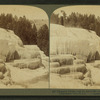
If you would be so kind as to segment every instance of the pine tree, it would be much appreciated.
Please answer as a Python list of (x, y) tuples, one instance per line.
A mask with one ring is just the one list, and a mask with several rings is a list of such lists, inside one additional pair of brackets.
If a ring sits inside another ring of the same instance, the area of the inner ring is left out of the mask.
[(43, 52), (47, 55), (49, 55), (49, 30), (47, 25), (46, 24), (42, 26), (39, 30), (37, 36), (37, 44), (42, 51), (45, 51)]

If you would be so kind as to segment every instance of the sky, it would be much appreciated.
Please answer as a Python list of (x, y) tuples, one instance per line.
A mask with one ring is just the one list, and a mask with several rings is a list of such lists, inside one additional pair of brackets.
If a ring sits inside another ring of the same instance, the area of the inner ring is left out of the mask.
[(24, 16), (24, 14), (26, 18), (31, 20), (38, 19), (48, 19), (48, 17), (45, 11), (37, 7), (31, 6), (17, 5), (0, 5), (0, 14), (3, 13), (7, 14), (8, 13), (12, 13), (13, 17), (15, 15), (19, 17), (22, 16)]
[(95, 14), (96, 17), (100, 16), (100, 6), (96, 6), (92, 5), (88, 6), (90, 5), (80, 5), (82, 6), (78, 5), (80, 6), (70, 6), (62, 7), (54, 11), (55, 14), (56, 12), (56, 14), (60, 12), (62, 10), (64, 10), (66, 12), (67, 16), (71, 14), (73, 12), (77, 12), (82, 14), (86, 14), (90, 15), (91, 14)]

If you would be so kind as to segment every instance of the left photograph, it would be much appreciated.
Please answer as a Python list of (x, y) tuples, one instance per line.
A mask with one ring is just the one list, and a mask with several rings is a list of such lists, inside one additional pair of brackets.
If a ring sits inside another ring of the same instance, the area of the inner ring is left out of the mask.
[(34, 6), (14, 5), (0, 5), (0, 88), (10, 88), (8, 89), (15, 88), (40, 88), (48, 88), (49, 86), (49, 21), (48, 16), (45, 11), (40, 8)]

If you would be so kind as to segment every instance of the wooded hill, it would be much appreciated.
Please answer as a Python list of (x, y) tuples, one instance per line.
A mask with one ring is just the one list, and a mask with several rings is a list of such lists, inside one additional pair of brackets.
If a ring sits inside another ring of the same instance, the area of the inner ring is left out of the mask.
[(98, 36), (100, 36), (100, 17), (99, 16), (97, 17), (93, 14), (88, 15), (86, 14), (82, 14), (73, 12), (69, 15), (66, 14), (68, 13), (66, 13), (63, 11), (62, 10), (63, 16), (59, 17), (59, 14), (57, 14), (53, 13), (51, 16), (51, 21), (50, 19), (51, 23), (65, 25), (63, 26), (70, 27), (74, 27), (83, 28), (89, 30), (95, 31)]

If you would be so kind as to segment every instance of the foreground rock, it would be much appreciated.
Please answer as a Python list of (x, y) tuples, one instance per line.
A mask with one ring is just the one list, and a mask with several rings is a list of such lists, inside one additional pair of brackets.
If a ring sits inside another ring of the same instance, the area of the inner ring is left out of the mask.
[(73, 59), (75, 58), (71, 55), (53, 55), (55, 56), (50, 56), (50, 62), (59, 62), (60, 66), (65, 65), (72, 65), (73, 63)]
[[(58, 88), (62, 86), (59, 86), (58, 83), (58, 81), (60, 81), (62, 80), (64, 82), (60, 84), (63, 84), (62, 87), (63, 88), (70, 88), (68, 87), (72, 88), (73, 87), (74, 89), (75, 88), (78, 86), (73, 83), (70, 82), (75, 82), (81, 86), (79, 87), (77, 88), (83, 88), (81, 87), (82, 85), (84, 89), (85, 88), (88, 86), (88, 88), (91, 88), (94, 84), (94, 82), (92, 78), (92, 74), (90, 73), (92, 73), (90, 69), (91, 69), (91, 66), (88, 66), (83, 59), (79, 59), (75, 58), (72, 56), (74, 58), (72, 62), (73, 62), (72, 64), (66, 63), (65, 62), (68, 62), (65, 60), (64, 65), (63, 63), (63, 65), (60, 65), (59, 60), (62, 60), (62, 57), (60, 57), (64, 55), (58, 56), (56, 56), (52, 55), (50, 61), (51, 61), (50, 64), (50, 73), (51, 71), (50, 75), (51, 83), (50, 81), (51, 85), (51, 89), (52, 87), (57, 88), (58, 86)], [(54, 81), (53, 79), (54, 79), (55, 76), (55, 79), (57, 82)], [(54, 84), (57, 83), (57, 85), (56, 87)], [(65, 59), (68, 59), (67, 57), (68, 57), (67, 55), (66, 58)], [(65, 81), (71, 81), (69, 82), (65, 83), (67, 82)], [(72, 87), (71, 87), (71, 84), (72, 86)], [(70, 83), (70, 86), (69, 85)], [(74, 87), (73, 86), (74, 86), (76, 87)]]
[(42, 60), (45, 62), (41, 62), (43, 61), (39, 58), (35, 58), (33, 59), (25, 59), (15, 60), (11, 62), (9, 62), (5, 64), (5, 62), (4, 61), (0, 59), (0, 66), (1, 64), (0, 69), (0, 86), (3, 86), (1, 87), (0, 88), (48, 88), (48, 80), (49, 76), (48, 71), (49, 65), (47, 61), (46, 60)]
[(72, 73), (61, 75), (63, 76), (60, 76), (64, 78), (69, 77), (73, 79), (78, 79), (83, 80), (84, 78), (84, 77), (83, 73), (79, 72), (72, 72)]
[(50, 68), (55, 67), (53, 68), (59, 67), (60, 67), (60, 66), (59, 62), (53, 62), (51, 63), (50, 64)]
[(36, 59), (28, 59), (18, 60), (14, 60), (13, 66), (16, 67), (20, 68), (21, 69), (25, 68), (34, 69), (39, 68), (41, 65), (42, 64), (41, 59), (34, 58)]
[(93, 66), (96, 68), (100, 68), (100, 60), (96, 60)]
[(4, 74), (8, 71), (7, 70), (5, 66), (5, 62), (1, 59), (0, 60), (0, 79), (3, 79), (4, 78)]
[(81, 59), (76, 59), (75, 61), (74, 59), (74, 64), (84, 64), (85, 66), (85, 61)]
[(94, 83), (94, 84), (99, 85), (100, 85), (100, 80), (99, 76), (100, 74), (100, 70), (97, 69), (99, 68), (96, 68), (92, 67), (91, 70), (91, 77)]
[(66, 75), (66, 77), (64, 76), (60, 76), (56, 74), (52, 73), (49, 75), (51, 76), (50, 79), (50, 86), (51, 88), (55, 88), (68, 89), (80, 89), (81, 88), (82, 89), (87, 88), (81, 81), (77, 79), (71, 78), (73, 76), (70, 77)]
[(23, 49), (22, 47), (18, 47), (17, 50), (18, 53), (21, 59), (31, 59), (35, 58), (40, 57), (39, 48), (35, 45), (24, 45)]
[(82, 72), (84, 74), (87, 72), (86, 65), (84, 61), (85, 60), (78, 59), (74, 60), (74, 56), (72, 55), (66, 54), (68, 55), (51, 55), (50, 58), (50, 71), (53, 73), (63, 74), (73, 72)]
[(7, 70), (6, 71), (5, 62), (4, 61), (0, 59), (0, 72), (4, 74)]
[(72, 72), (82, 72), (84, 75), (87, 71), (86, 66), (82, 64), (82, 65), (73, 66), (75, 65), (71, 66), (64, 66), (55, 68), (51, 68), (50, 70), (52, 73), (63, 74), (69, 73)]
[(24, 87), (25, 88), (29, 87), (31, 83), (32, 84), (37, 83), (37, 82), (42, 81), (48, 81), (48, 76), (49, 78), (48, 71), (47, 70), (42, 67), (43, 68), (39, 68), (35, 70), (25, 69), (21, 69), (11, 66), (13, 65), (7, 64), (7, 68), (8, 67), (10, 71), (11, 77), (12, 82), (16, 85), (20, 85)]
[[(50, 78), (50, 84), (51, 88), (65, 88), (69, 89), (67, 88), (74, 89), (72, 88), (77, 89), (88, 89), (86, 88), (90, 89), (95, 88), (100, 88), (100, 86), (98, 85), (100, 80), (97, 78), (99, 74), (99, 70), (98, 72), (93, 68), (95, 67), (91, 66), (86, 65), (86, 66), (83, 64), (75, 64), (79, 66), (77, 67), (78, 66), (73, 66), (72, 68), (72, 65), (68, 66), (68, 65), (64, 67), (50, 68), (51, 69)], [(97, 86), (95, 86), (96, 84)], [(79, 67), (80, 66), (82, 67)], [(77, 69), (79, 70), (76, 70)]]

